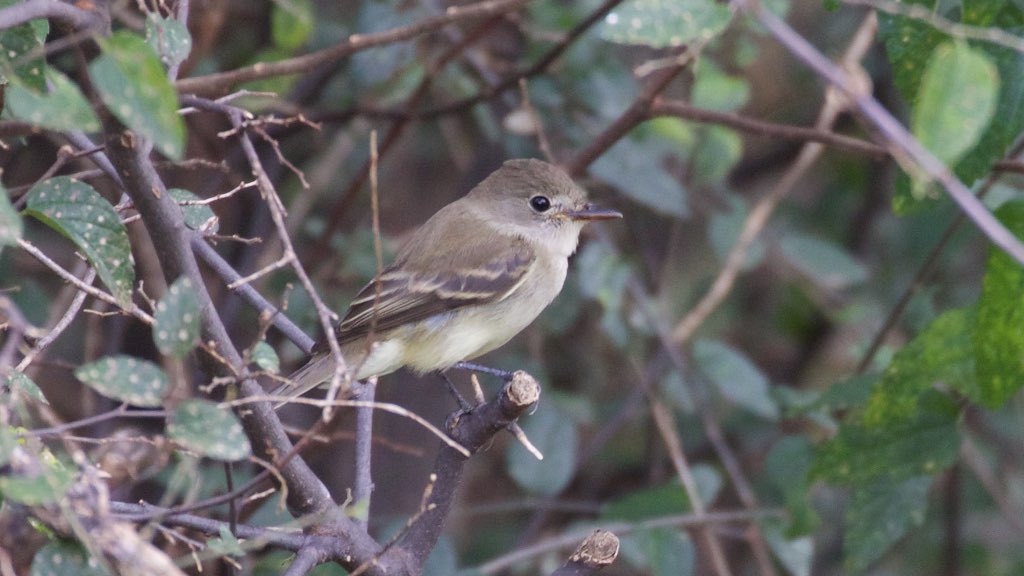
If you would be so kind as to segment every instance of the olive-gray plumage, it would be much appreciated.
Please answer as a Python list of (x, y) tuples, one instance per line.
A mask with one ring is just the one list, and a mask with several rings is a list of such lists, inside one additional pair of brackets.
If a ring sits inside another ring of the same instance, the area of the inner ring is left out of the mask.
[[(462, 198), (440, 209), (414, 233), (389, 267), (362, 289), (335, 330), (344, 358), (355, 379), (384, 375), (404, 366), (420, 373), (445, 369), (460, 361), (472, 359), (504, 344), (533, 321), (561, 290), (566, 274), (568, 257), (575, 251), (582, 226), (586, 221), (621, 217), (620, 213), (596, 208), (588, 203), (587, 196), (561, 169), (536, 159), (509, 160)], [(284, 393), (298, 396), (332, 377), (335, 364), (326, 342), (319, 343), (311, 360), (289, 378), (294, 382)]]

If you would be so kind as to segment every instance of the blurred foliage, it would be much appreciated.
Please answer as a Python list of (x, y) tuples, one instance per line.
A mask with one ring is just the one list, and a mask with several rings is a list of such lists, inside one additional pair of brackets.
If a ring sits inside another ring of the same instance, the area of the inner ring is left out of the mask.
[[(729, 295), (681, 348), (671, 342), (672, 329), (709, 290), (760, 201), (797, 157), (798, 142), (667, 116), (645, 120), (613, 143), (580, 178), (598, 202), (618, 208), (627, 218), (586, 233), (562, 294), (535, 324), (484, 363), (530, 370), (544, 385), (543, 401), (521, 425), (546, 458), (539, 460), (504, 436), (473, 458), (444, 536), (424, 570), (427, 575), (473, 574), (484, 563), (537, 539), (612, 522), (626, 522), (621, 558), (606, 574), (711, 574), (699, 533), (658, 522), (694, 510), (647, 409), (652, 401), (668, 406), (698, 494), (711, 513), (743, 508), (730, 465), (738, 466), (759, 503), (754, 520), (778, 569), (787, 574), (930, 574), (955, 555), (962, 575), (1024, 573), (1018, 513), (1024, 509), (1024, 362), (1024, 268), (970, 229), (957, 231), (922, 281), (914, 278), (955, 215), (943, 192), (903, 164), (831, 150), (795, 187), (751, 246)], [(293, 57), (441, 14), (451, 2), (277, 0), (264, 3), (193, 3), (190, 24), (122, 5), (111, 34), (78, 53), (39, 50), (69, 37), (41, 19), (0, 31), (1, 129), (34, 126), (11, 137), (0, 131), (4, 194), (0, 201), (0, 299), (20, 311), (29, 325), (12, 367), (66, 308), (70, 290), (17, 245), (28, 240), (69, 270), (91, 265), (123, 310), (136, 305), (156, 317), (151, 328), (91, 298), (63, 335), (27, 368), (0, 374), (0, 492), (6, 504), (58, 505), (76, 469), (61, 442), (43, 443), (30, 429), (53, 425), (39, 404), (69, 423), (113, 409), (116, 403), (168, 409), (165, 420), (147, 419), (135, 446), (148, 451), (164, 433), (177, 452), (153, 470), (111, 488), (115, 500), (190, 503), (228, 490), (221, 461), (233, 462), (236, 488), (263, 469), (243, 462), (253, 451), (237, 416), (201, 393), (233, 399), (234, 389), (204, 376), (189, 353), (198, 343), (199, 299), (182, 280), (167, 286), (141, 225), (121, 221), (133, 213), (84, 153), (48, 172), (67, 133), (81, 130), (100, 142), (96, 101), (155, 145), (159, 169), (190, 228), (212, 234), (216, 249), (243, 275), (267, 268), (252, 284), (312, 335), (321, 330), (311, 299), (290, 270), (273, 266), (281, 256), (263, 199), (247, 188), (211, 204), (196, 204), (253, 178), (222, 116), (182, 111), (165, 67), (180, 65), (182, 79)], [(683, 44), (707, 43), (662, 97), (706, 110), (798, 126), (814, 125), (823, 85), (774, 43), (761, 26), (722, 3), (700, 0), (625, 0), (580, 37), (543, 73), (526, 79), (532, 110), (514, 89), (492, 96), (487, 88), (539, 61), (601, 2), (530, 2), (517, 16), (462, 22), (407, 41), (383, 44), (302, 73), (254, 80), (237, 88), (275, 92), (232, 100), (264, 116), (247, 119), (268, 174), (280, 191), (300, 258), (330, 307), (339, 312), (377, 269), (368, 185), (350, 186), (369, 157), (369, 132), (378, 130), (381, 152), (378, 188), (384, 261), (388, 262), (414, 227), (511, 156), (541, 156), (533, 113), (559, 160), (590, 146), (643, 93), (652, 70), (669, 66)], [(970, 186), (988, 177), (1024, 131), (1024, 4), (1015, 0), (904, 2), (880, 14), (878, 49), (863, 62), (878, 99), (901, 115), (922, 143)], [(377, 418), (370, 533), (384, 541), (416, 513), (438, 441), (404, 419)], [(217, 310), (255, 368), (288, 374), (301, 354), (209, 274)], [(851, 7), (767, 2), (832, 55), (848, 42), (863, 13)], [(320, 433), (335, 439), (302, 453), (342, 503), (352, 483), (351, 422), (344, 416)], [(435, 379), (400, 373), (382, 378), (378, 399), (401, 404), (439, 425), (454, 408)], [(87, 548), (48, 532), (30, 573), (102, 573)], [(204, 540), (209, 554), (240, 562), (245, 574), (279, 574), (291, 560), (279, 552), (252, 549), (226, 531)], [(1024, 238), (1023, 177), (1006, 171), (985, 200), (1009, 230)], [(884, 322), (912, 282), (923, 285), (861, 370), (858, 366)], [(275, 496), (245, 507), (243, 522), (271, 526), (288, 522)], [(734, 573), (757, 573), (757, 563), (745, 539), (721, 538)], [(559, 550), (516, 565), (511, 574), (548, 572), (569, 554)], [(723, 463), (704, 424), (718, 423), (737, 460)], [(191, 563), (190, 545), (160, 542), (170, 555)], [(117, 430), (109, 422), (80, 431), (103, 440)], [(868, 133), (844, 117), (836, 130), (862, 139)], [(294, 409), (285, 419), (306, 430), (314, 417)], [(997, 32), (1019, 40), (1016, 47), (991, 41)], [(342, 574), (338, 565), (323, 565), (311, 574)], [(456, 103), (480, 93), (488, 97), (474, 106)], [(202, 573), (223, 573), (223, 565), (209, 561)], [(301, 114), (317, 126), (281, 119)], [(925, 6), (928, 19), (906, 10)], [(30, 453), (39, 466), (20, 467)]]

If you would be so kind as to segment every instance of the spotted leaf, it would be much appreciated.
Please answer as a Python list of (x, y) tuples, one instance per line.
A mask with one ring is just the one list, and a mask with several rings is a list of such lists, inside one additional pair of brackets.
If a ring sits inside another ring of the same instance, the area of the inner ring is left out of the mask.
[(133, 405), (145, 407), (161, 407), (170, 386), (170, 381), (164, 372), (156, 365), (150, 362), (127, 356), (110, 356), (79, 367), (74, 373), (77, 378), (101, 394)]
[(134, 276), (133, 260), (126, 231), (113, 207), (88, 184), (68, 177), (56, 177), (37, 185), (30, 190), (25, 213), (38, 219), (71, 239), (85, 255), (121, 306), (126, 309), (131, 305)]

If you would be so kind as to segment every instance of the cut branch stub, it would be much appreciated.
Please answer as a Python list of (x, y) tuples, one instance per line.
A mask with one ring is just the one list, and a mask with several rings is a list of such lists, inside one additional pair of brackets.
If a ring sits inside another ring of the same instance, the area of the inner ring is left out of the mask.
[(536, 403), (540, 397), (540, 387), (538, 382), (529, 374), (522, 370), (514, 372), (512, 378), (506, 386), (504, 396), (514, 405), (518, 407), (527, 408)]

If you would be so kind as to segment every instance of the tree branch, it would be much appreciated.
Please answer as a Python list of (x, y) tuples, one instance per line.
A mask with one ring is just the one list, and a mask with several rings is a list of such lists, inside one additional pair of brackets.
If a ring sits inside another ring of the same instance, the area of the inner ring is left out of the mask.
[(605, 530), (597, 529), (587, 536), (564, 565), (551, 574), (551, 576), (588, 576), (597, 573), (614, 562), (618, 555), (619, 549), (619, 538), (614, 534)]
[[(502, 389), (497, 398), (466, 413), (456, 414), (449, 422), (449, 432), (452, 438), (474, 453), (488, 443), (496, 433), (506, 428), (536, 404), (540, 396), (540, 386), (532, 376), (522, 371), (517, 371), (510, 382)], [(437, 542), (461, 479), (467, 458), (448, 446), (442, 446), (435, 461), (431, 477), (434, 488), (426, 500), (425, 511), (398, 542), (400, 548), (405, 549), (421, 567)], [(385, 560), (392, 551), (384, 555)]]
[(755, 0), (737, 0), (737, 5), (749, 13), (768, 29), (771, 34), (795, 56), (850, 99), (869, 123), (875, 127), (891, 146), (916, 164), (925, 175), (941, 184), (961, 209), (991, 241), (1020, 263), (1024, 264), (1024, 244), (1005, 228), (954, 174), (951, 170), (928, 150), (888, 111), (869, 93), (853, 81), (847, 72), (841, 69), (830, 61), (786, 23), (766, 9)]
[(454, 6), (447, 9), (443, 15), (426, 18), (410, 25), (370, 34), (353, 34), (344, 42), (330, 48), (293, 58), (271, 62), (260, 62), (246, 67), (199, 77), (181, 79), (175, 84), (178, 92), (200, 95), (210, 95), (224, 91), (238, 84), (264, 78), (301, 73), (312, 69), (321, 64), (343, 58), (361, 50), (411, 39), (455, 22), (473, 18), (489, 16), (517, 10), (529, 0), (486, 0), (466, 6)]
[(80, 31), (96, 28), (99, 32), (109, 27), (109, 22), (100, 11), (80, 9), (70, 4), (56, 0), (28, 0), (0, 9), (0, 29), (8, 29), (31, 20), (41, 18), (53, 19), (67, 24)]

